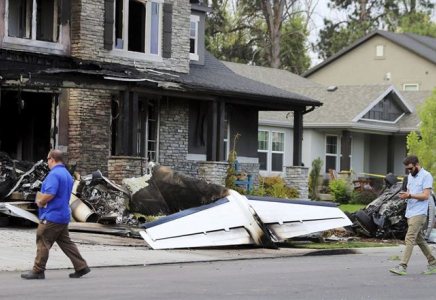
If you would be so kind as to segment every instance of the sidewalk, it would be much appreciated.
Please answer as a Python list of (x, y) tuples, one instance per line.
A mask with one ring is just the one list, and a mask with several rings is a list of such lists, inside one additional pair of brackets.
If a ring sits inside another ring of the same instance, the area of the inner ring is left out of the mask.
[[(76, 232), (71, 232), (71, 237), (76, 243), (81, 253), (91, 267), (128, 266), (140, 266), (179, 263), (202, 262), (270, 258), (295, 257), (309, 255), (359, 254), (378, 252), (388, 257), (392, 255), (399, 255), (402, 248), (398, 247), (330, 250), (317, 250), (281, 248), (277, 250), (258, 248), (195, 249), (173, 250), (153, 250), (149, 248), (144, 240), (107, 235)], [(36, 229), (10, 228), (0, 228), (0, 271), (23, 271), (31, 269), (36, 252), (35, 237)], [(55, 243), (50, 253), (47, 269), (63, 269), (72, 268), (71, 263)]]

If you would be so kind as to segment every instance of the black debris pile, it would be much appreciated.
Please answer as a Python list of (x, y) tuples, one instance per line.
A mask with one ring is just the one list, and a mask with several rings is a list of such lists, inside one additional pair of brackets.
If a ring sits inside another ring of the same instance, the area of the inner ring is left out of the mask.
[(175, 213), (187, 209), (211, 203), (228, 195), (229, 191), (225, 187), (209, 183), (181, 173), (174, 171), (167, 167), (161, 166), (155, 166), (152, 170), (152, 176), (147, 179), (143, 188), (134, 190), (128, 185), (129, 190), (131, 191), (132, 197), (128, 207), (130, 211), (144, 215), (165, 215)]
[(133, 217), (129, 217), (129, 213), (126, 209), (126, 204), (129, 200), (130, 196), (128, 190), (123, 187), (116, 184), (103, 176), (100, 171), (94, 171), (91, 175), (83, 176), (77, 189), (77, 196), (91, 206), (100, 217), (103, 223), (106, 222), (110, 223), (110, 219), (115, 217), (115, 224), (123, 224), (136, 225), (133, 223), (137, 222)]
[[(354, 223), (351, 227), (355, 232), (368, 237), (384, 239), (404, 239), (408, 229), (407, 220), (405, 217), (405, 213), (407, 205), (407, 201), (400, 198), (399, 193), (406, 190), (407, 182), (407, 175), (402, 181), (398, 181), (394, 175), (387, 175), (385, 179), (385, 188), (382, 192), (379, 197), (362, 209), (353, 214), (349, 215), (350, 220)], [(429, 202), (429, 215), (434, 215), (434, 197), (432, 196)], [(429, 225), (431, 229), (434, 225)]]
[(14, 193), (19, 195), (18, 199), (26, 199), (33, 196), (36, 192), (40, 190), (42, 181), (43, 181), (49, 172), (48, 164), (42, 161), (42, 160), (35, 164), (30, 162), (24, 161), (13, 160), (6, 154), (0, 151), (0, 200), (4, 200), (9, 197)]

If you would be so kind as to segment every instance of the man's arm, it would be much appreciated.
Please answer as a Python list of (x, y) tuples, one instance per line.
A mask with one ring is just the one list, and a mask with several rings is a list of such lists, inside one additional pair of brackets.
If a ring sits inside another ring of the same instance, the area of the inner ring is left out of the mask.
[(38, 207), (43, 207), (54, 198), (55, 195), (49, 194), (41, 194), (42, 196), (38, 199), (37, 199), (36, 203)]
[(403, 199), (408, 199), (408, 198), (417, 200), (422, 201), (429, 199), (431, 193), (431, 189), (429, 188), (425, 188), (427, 189), (424, 189), (423, 193), (415, 194), (410, 194), (409, 188), (405, 193), (400, 194), (400, 198)]

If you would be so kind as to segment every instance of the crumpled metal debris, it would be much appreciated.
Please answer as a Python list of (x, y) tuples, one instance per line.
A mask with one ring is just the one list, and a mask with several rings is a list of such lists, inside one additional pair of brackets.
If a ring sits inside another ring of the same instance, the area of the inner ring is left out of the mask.
[[(386, 181), (386, 187), (379, 197), (362, 209), (353, 214), (349, 215), (350, 219), (354, 224), (350, 227), (359, 233), (369, 237), (384, 239), (392, 238), (397, 239), (404, 239), (408, 229), (407, 220), (405, 217), (405, 212), (407, 205), (407, 201), (399, 198), (399, 192), (406, 189), (407, 179), (404, 179), (403, 182), (399, 182), (395, 183), (391, 181)], [(434, 215), (427, 224), (429, 228), (432, 228), (434, 224), (434, 219), (435, 207), (434, 203), (435, 199), (433, 194), (429, 202), (429, 216)], [(430, 230), (428, 230), (426, 237), (430, 236)]]

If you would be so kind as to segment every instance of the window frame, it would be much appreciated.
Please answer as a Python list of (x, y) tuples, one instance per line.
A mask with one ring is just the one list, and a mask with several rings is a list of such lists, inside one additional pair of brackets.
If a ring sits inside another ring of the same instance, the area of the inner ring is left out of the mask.
[[(259, 150), (259, 145), (257, 151), (261, 153), (266, 153), (266, 170), (264, 169), (259, 169), (259, 171), (277, 174), (283, 173), (284, 169), (284, 164), (286, 160), (286, 133), (285, 131), (275, 130), (263, 129), (259, 129), (258, 132), (267, 132), (268, 134), (267, 146), (267, 150)], [(283, 163), (282, 170), (280, 171), (273, 171), (272, 168), (272, 158), (273, 154), (282, 154), (283, 156)], [(283, 134), (283, 151), (281, 151), (273, 150), (273, 134), (276, 133)], [(259, 140), (258, 138), (258, 142), (259, 144)]]
[(55, 6), (54, 10), (57, 11), (58, 17), (53, 19), (57, 21), (57, 41), (45, 41), (36, 39), (37, 33), (37, 0), (32, 0), (32, 9), (30, 21), (30, 38), (9, 36), (9, 0), (5, 0), (4, 23), (4, 32), (3, 41), (4, 45), (18, 45), (26, 47), (34, 47), (43, 48), (56, 51), (57, 52), (62, 52), (64, 49), (62, 43), (62, 22), (59, 22), (59, 15), (62, 11), (58, 8), (61, 0), (55, 0), (54, 4)]
[[(408, 84), (403, 84), (403, 91), (419, 91), (419, 84), (417, 83), (406, 83)], [(416, 90), (406, 90), (406, 86), (410, 86), (409, 87), (411, 86), (416, 87)]]
[[(335, 170), (339, 170), (338, 169), (340, 165), (340, 161), (341, 151), (339, 151), (340, 142), (339, 138), (341, 137), (339, 135), (331, 134), (326, 134), (325, 137), (324, 149), (325, 155), (325, 159), (326, 165), (325, 163), (326, 170), (325, 168), (326, 173), (328, 173), (327, 164), (327, 156), (336, 158), (335, 165)], [(327, 141), (328, 137), (336, 137), (336, 154), (332, 153), (327, 153)]]
[[(195, 23), (195, 38), (194, 36), (195, 44), (195, 49), (194, 53), (189, 53), (190, 60), (197, 61), (199, 60), (199, 51), (198, 47), (199, 41), (199, 30), (200, 20), (200, 16), (196, 15), (191, 15), (190, 17), (190, 27), (193, 22)], [(189, 37), (191, 41), (191, 34), (189, 34)], [(191, 31), (191, 27), (190, 28), (190, 32)]]
[[(116, 48), (117, 43), (116, 30), (116, 25), (113, 26), (113, 44), (111, 54), (122, 57), (137, 59), (144, 59), (152, 61), (162, 62), (163, 32), (163, 13), (164, 0), (132, 0), (141, 3), (145, 3), (146, 7), (145, 24), (145, 52), (128, 51), (128, 44), (129, 38), (128, 33), (129, 25), (128, 27), (129, 19), (129, 4), (131, 0), (122, 0), (123, 4), (122, 22), (121, 26), (122, 38), (123, 43), (122, 48)], [(158, 33), (158, 53), (156, 54), (151, 53), (151, 8), (153, 3), (159, 4), (159, 17), (158, 22), (159, 26)], [(117, 12), (117, 8), (115, 5), (113, 18), (116, 19)]]

